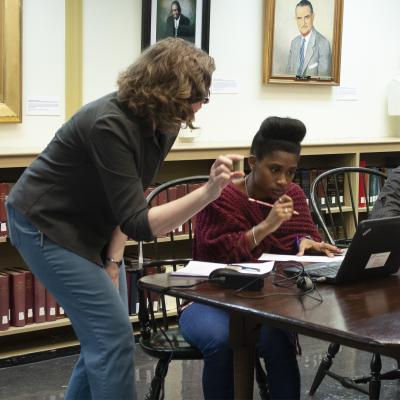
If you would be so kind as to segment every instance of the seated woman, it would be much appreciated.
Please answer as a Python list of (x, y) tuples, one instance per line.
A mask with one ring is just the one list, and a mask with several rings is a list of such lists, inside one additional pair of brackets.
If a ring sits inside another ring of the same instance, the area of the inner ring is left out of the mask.
[[(301, 143), (307, 130), (301, 121), (289, 118), (269, 117), (264, 121), (253, 139), (249, 161), (251, 172), (244, 178), (234, 181), (225, 188), (219, 198), (210, 204), (197, 215), (193, 255), (195, 260), (230, 263), (258, 260), (263, 252), (294, 254), (303, 255), (306, 250), (312, 250), (331, 255), (341, 252), (336, 247), (320, 241), (320, 236), (312, 219), (304, 193), (300, 187), (292, 182), (296, 171), (300, 155)], [(182, 312), (180, 319), (180, 328), (183, 335), (188, 342), (200, 349), (204, 356), (203, 389), (205, 399), (232, 399), (234, 395), (233, 390), (233, 355), (229, 343), (229, 316), (225, 311), (209, 306), (193, 303)], [(296, 356), (296, 338), (294, 334), (264, 325), (261, 329), (257, 349), (258, 353), (265, 361), (271, 399), (300, 399), (300, 379)], [(253, 202), (249, 202), (249, 198), (274, 203), (272, 208)]]

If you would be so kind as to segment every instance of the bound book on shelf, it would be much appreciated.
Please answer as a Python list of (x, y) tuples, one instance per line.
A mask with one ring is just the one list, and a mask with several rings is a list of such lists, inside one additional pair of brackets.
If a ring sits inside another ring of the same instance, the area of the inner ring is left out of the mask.
[(55, 321), (56, 319), (56, 309), (57, 303), (55, 298), (52, 294), (48, 289), (45, 289), (45, 294), (46, 314), (46, 321)]
[(65, 312), (63, 308), (60, 304), (57, 303), (56, 308), (56, 314), (57, 318), (64, 318), (65, 316)]
[(4, 273), (0, 273), (0, 331), (9, 329), (10, 307), (9, 298), (10, 294), (9, 289), (9, 275)]
[(46, 290), (45, 288), (39, 280), (35, 277), (34, 278), (34, 322), (37, 323), (45, 322), (46, 320)]
[(26, 326), (25, 307), (25, 276), (24, 272), (10, 269), (3, 271), (9, 275), (10, 283), (10, 308), (11, 312), (10, 319), (10, 325), (18, 327)]
[[(365, 207), (366, 205), (366, 197), (369, 185), (369, 183), (368, 176), (360, 173), (359, 176), (359, 207)], [(366, 167), (367, 165), (365, 160), (360, 160), (360, 167)]]
[(9, 192), (10, 188), (10, 184), (8, 183), (0, 183), (0, 236), (7, 236), (7, 215), (5, 205), (5, 200)]
[(25, 316), (26, 324), (30, 324), (34, 322), (33, 315), (33, 310), (34, 296), (33, 289), (34, 291), (33, 284), (33, 273), (25, 268), (21, 267), (22, 268), (14, 268), (14, 270), (19, 271), (25, 275)]

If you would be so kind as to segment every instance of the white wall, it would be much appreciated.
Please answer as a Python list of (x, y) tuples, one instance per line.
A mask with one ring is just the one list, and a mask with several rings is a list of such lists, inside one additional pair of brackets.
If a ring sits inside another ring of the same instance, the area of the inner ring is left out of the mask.
[[(387, 0), (377, 9), (374, 0), (353, 0), (344, 2), (341, 74), (342, 85), (356, 88), (359, 101), (341, 102), (335, 99), (336, 88), (328, 87), (273, 84), (262, 85), (263, 22), (264, 0), (211, 0), (210, 54), (216, 59), (217, 69), (215, 77), (238, 79), (241, 91), (237, 94), (213, 94), (210, 103), (198, 113), (197, 123), (204, 129), (200, 141), (241, 140), (250, 140), (263, 119), (270, 115), (290, 116), (302, 119), (308, 127), (307, 141), (322, 140), (336, 138), (362, 138), (400, 135), (400, 117), (388, 117), (386, 111), (386, 86), (400, 65), (400, 49), (398, 45), (400, 5), (399, 0)], [(57, 117), (25, 116), (25, 101), (28, 96), (43, 95), (59, 95), (64, 102), (64, 75), (65, 71), (64, 48), (64, 0), (23, 0), (23, 100), (24, 111), (22, 124), (0, 124), (0, 146), (17, 146), (22, 147), (41, 146), (48, 142), (64, 119), (64, 115)], [(83, 87), (84, 103), (115, 89), (115, 83), (118, 73), (131, 63), (140, 53), (141, 17), (141, 0), (84, 0), (84, 82)]]
[(247, 3), (244, 12), (242, 0), (219, 0), (211, 2), (211, 34), (210, 53), (215, 57), (217, 65), (216, 76), (237, 78), (242, 88), (239, 95), (215, 95), (197, 120), (203, 127), (202, 140), (246, 138), (251, 138), (264, 118), (270, 115), (290, 116), (302, 119), (308, 128), (307, 141), (354, 137), (380, 137), (394, 135), (397, 131), (400, 135), (400, 125), (396, 122), (400, 117), (388, 117), (386, 113), (386, 86), (400, 64), (400, 49), (398, 45), (400, 34), (400, 25), (397, 21), (400, 14), (400, 2), (396, 0), (386, 0), (384, 6), (379, 7), (379, 19), (377, 15), (376, 3), (372, 0), (357, 0), (345, 1), (344, 10), (342, 46), (341, 79), (342, 85), (357, 88), (359, 100), (354, 102), (340, 102), (335, 100), (335, 89), (331, 87), (322, 87), (276, 84), (262, 85), (263, 13), (263, 0), (253, 0)]
[(83, 17), (83, 103), (88, 102), (116, 89), (116, 81), (119, 73), (126, 67), (131, 64), (140, 53), (141, 45), (140, 39), (141, 33), (141, 0), (84, 0)]
[[(0, 124), (0, 152), (2, 147), (32, 147), (39, 148), (44, 147), (65, 119), (65, 33), (65, 15), (64, 0), (24, 0), (22, 11), (22, 88), (23, 95), (22, 104), (22, 124)], [(59, 96), (61, 103), (61, 116), (26, 116), (26, 99), (34, 96)]]

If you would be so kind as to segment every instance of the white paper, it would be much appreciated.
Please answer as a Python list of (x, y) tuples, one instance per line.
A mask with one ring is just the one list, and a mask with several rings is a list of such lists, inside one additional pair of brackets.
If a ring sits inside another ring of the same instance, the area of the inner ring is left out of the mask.
[(358, 93), (357, 88), (353, 87), (340, 86), (336, 88), (336, 101), (357, 101), (358, 99)]
[(275, 254), (267, 253), (263, 253), (258, 260), (284, 261), (288, 261), (307, 262), (325, 262), (325, 263), (341, 261), (344, 259), (344, 255), (336, 256), (332, 257), (324, 256), (312, 256), (306, 255), (302, 256), (290, 255)]
[(230, 268), (242, 273), (249, 273), (257, 275), (261, 275), (269, 273), (273, 269), (274, 262), (254, 263), (236, 263), (232, 265), (221, 263), (216, 263), (197, 261), (190, 261), (185, 267), (180, 269), (176, 271), (171, 272), (171, 275), (182, 276), (193, 276), (208, 277), (211, 272), (219, 268)]
[(239, 93), (239, 85), (237, 81), (232, 79), (213, 78), (211, 88), (211, 90), (210, 90), (212, 94), (234, 94)]
[(60, 96), (35, 96), (27, 98), (27, 104), (26, 111), (27, 115), (61, 115)]

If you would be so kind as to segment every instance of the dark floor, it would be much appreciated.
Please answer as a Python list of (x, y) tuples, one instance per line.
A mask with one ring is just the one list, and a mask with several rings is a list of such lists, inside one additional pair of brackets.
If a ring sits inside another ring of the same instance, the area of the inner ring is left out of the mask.
[[(73, 365), (78, 356), (70, 356), (29, 364), (0, 369), (0, 400), (56, 400), (64, 398), (63, 394)], [(202, 399), (201, 382), (202, 361), (186, 361), (182, 362), (174, 361), (170, 366), (165, 387), (166, 395), (166, 400), (183, 400)], [(327, 350), (327, 343), (306, 337), (300, 337), (304, 356), (299, 357), (299, 361), (302, 379), (302, 399), (311, 399), (308, 395), (308, 391), (318, 365)], [(335, 360), (332, 370), (350, 375), (354, 374), (358, 376), (368, 372), (371, 355), (367, 353), (343, 347)], [(137, 345), (136, 358), (136, 376), (138, 399), (143, 399), (148, 389), (155, 367), (155, 360), (144, 354)], [(313, 400), (330, 399), (369, 399), (366, 395), (342, 387), (335, 381), (326, 376)], [(400, 399), (400, 385), (395, 381), (387, 381), (382, 384), (381, 399)], [(394, 368), (397, 364), (394, 360), (383, 358), (383, 370)], [(254, 399), (259, 399), (259, 394), (255, 393)]]

